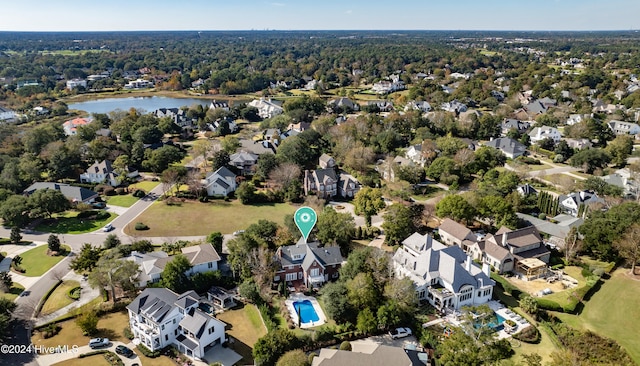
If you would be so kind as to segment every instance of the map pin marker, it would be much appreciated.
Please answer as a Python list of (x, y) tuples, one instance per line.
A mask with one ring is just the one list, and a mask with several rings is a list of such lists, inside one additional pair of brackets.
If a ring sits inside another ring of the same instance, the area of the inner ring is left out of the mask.
[(294, 215), (294, 221), (297, 226), (301, 232), (306, 243), (311, 232), (317, 221), (317, 216), (315, 212), (312, 208), (304, 206), (297, 209)]

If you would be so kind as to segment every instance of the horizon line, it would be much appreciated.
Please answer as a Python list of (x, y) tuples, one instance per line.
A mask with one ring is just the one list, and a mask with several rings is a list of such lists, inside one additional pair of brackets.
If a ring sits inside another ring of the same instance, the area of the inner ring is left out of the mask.
[(543, 30), (539, 29), (520, 30), (516, 29), (420, 29), (272, 29), (267, 28), (263, 29), (170, 29), (164, 30), (160, 29), (102, 30), (0, 30), (0, 33), (101, 33), (118, 32), (122, 33), (131, 32), (525, 32), (529, 33), (538, 32), (558, 33), (563, 32), (577, 32), (581, 33), (596, 32), (638, 32), (639, 29), (634, 28), (628, 29), (593, 29), (589, 30), (571, 29), (562, 30), (556, 29)]

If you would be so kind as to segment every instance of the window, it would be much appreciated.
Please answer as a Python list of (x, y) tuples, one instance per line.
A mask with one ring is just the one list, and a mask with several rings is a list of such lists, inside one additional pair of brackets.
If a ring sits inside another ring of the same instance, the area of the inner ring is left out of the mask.
[(213, 268), (213, 263), (211, 262), (208, 263), (208, 267), (209, 269)]
[(163, 324), (161, 327), (162, 331), (163, 330), (165, 329), (165, 325)]
[(215, 327), (211, 327), (210, 329), (209, 327), (208, 333), (211, 334), (215, 332)]
[(174, 317), (173, 322), (174, 325), (176, 323), (176, 319)]
[(178, 331), (176, 328), (174, 331), (174, 336), (177, 336), (178, 335)]
[(298, 279), (303, 279), (303, 272), (299, 272), (298, 275)]
[(293, 281), (297, 279), (297, 274), (295, 273), (287, 273), (286, 276), (286, 281)]
[(165, 341), (168, 341), (168, 335), (165, 335)]
[(312, 268), (310, 272), (310, 274), (312, 277), (319, 276), (319, 269), (317, 268)]

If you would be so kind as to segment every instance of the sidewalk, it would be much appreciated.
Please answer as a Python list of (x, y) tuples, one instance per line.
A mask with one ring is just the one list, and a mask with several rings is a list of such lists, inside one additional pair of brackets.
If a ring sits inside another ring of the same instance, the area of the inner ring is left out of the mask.
[(9, 272), (14, 282), (18, 283), (27, 289), (40, 279), (40, 276), (36, 277), (32, 277), (24, 276), (18, 273), (10, 271), (10, 266), (12, 261), (15, 256), (42, 245), (46, 245), (46, 242), (34, 242), (31, 244), (23, 245), (19, 245), (9, 244), (0, 246), (0, 250), (7, 253), (6, 257), (0, 263), (0, 272)]
[(63, 281), (72, 280), (78, 281), (82, 289), (81, 292), (81, 296), (79, 300), (75, 301), (69, 305), (52, 313), (47, 315), (39, 315), (35, 322), (35, 326), (40, 326), (60, 317), (81, 306), (88, 303), (100, 295), (99, 289), (93, 289), (83, 277), (83, 276), (76, 274), (72, 270), (68, 274), (63, 277)]
[[(70, 347), (68, 352), (45, 354), (39, 355), (36, 359), (40, 366), (48, 366), (67, 360), (76, 358), (81, 354), (95, 351), (87, 345), (82, 345), (74, 345), (79, 347), (73, 351)], [(136, 352), (136, 347), (131, 342), (127, 344), (117, 341), (112, 341), (108, 348), (100, 348), (100, 350), (108, 350), (114, 352), (117, 345), (124, 345)], [(135, 363), (140, 364), (142, 363), (136, 353), (135, 356), (131, 358), (127, 358), (121, 355), (118, 355), (123, 362), (125, 366), (130, 366)]]

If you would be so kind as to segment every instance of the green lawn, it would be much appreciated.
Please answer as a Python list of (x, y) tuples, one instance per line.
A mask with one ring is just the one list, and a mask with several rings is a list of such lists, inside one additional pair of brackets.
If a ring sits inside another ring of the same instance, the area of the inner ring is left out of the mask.
[(119, 195), (107, 197), (107, 203), (110, 205), (124, 207), (130, 207), (138, 201), (138, 198), (134, 197), (130, 194), (126, 194), (128, 195)]
[(227, 329), (227, 334), (231, 336), (237, 340), (231, 347), (238, 353), (243, 356), (242, 364), (252, 364), (253, 360), (251, 351), (253, 346), (259, 338), (266, 334), (266, 329), (262, 322), (260, 314), (257, 308), (253, 305), (247, 304), (235, 308), (216, 315), (218, 319), (228, 324)]
[(411, 197), (417, 201), (425, 201), (438, 195), (445, 191), (444, 190), (434, 185), (435, 186), (428, 186), (416, 189), (414, 194), (411, 194)]
[(109, 217), (103, 220), (94, 220), (80, 219), (76, 218), (77, 212), (66, 213), (65, 217), (58, 217), (50, 220), (46, 220), (35, 227), (36, 231), (64, 234), (79, 234), (91, 232), (99, 229), (117, 217), (117, 214), (109, 212)]
[(638, 307), (638, 299), (640, 299), (640, 282), (629, 277), (627, 269), (618, 269), (612, 274), (611, 278), (605, 281), (599, 291), (594, 294), (590, 300), (586, 302), (585, 307), (580, 315), (556, 314), (563, 322), (575, 327), (590, 330), (600, 335), (614, 339), (625, 348), (635, 362), (640, 364), (640, 338), (637, 333), (640, 328), (640, 307)]
[[(227, 234), (243, 229), (261, 219), (269, 220), (281, 225), (285, 215), (294, 213), (296, 207), (285, 203), (250, 205), (242, 205), (239, 200), (228, 202), (220, 200), (215, 200), (208, 203), (202, 203), (195, 201), (187, 201), (177, 205), (170, 206), (163, 202), (156, 202), (124, 229), (128, 235), (142, 234), (146, 236), (157, 236), (161, 237), (174, 236), (186, 236), (207, 235), (212, 232), (217, 231)], [(149, 226), (149, 230), (143, 232), (135, 231), (133, 226), (137, 222), (142, 222)]]
[(160, 184), (160, 182), (158, 181), (141, 181), (134, 184), (129, 185), (129, 187), (128, 187), (130, 191), (137, 188), (145, 191), (148, 192), (150, 191)]
[(65, 281), (58, 286), (52, 293), (45, 303), (41, 311), (41, 315), (45, 315), (50, 314), (74, 302), (76, 300), (71, 299), (67, 294), (70, 290), (81, 285), (78, 281), (77, 281), (72, 280), (68, 281)]
[(25, 289), (23, 286), (18, 283), (14, 282), (9, 292), (4, 292), (0, 291), (0, 296), (9, 300), (14, 301)]
[[(51, 256), (47, 254), (48, 249), (47, 245), (42, 245), (21, 254), (22, 262), (20, 266), (27, 271), (21, 275), (29, 277), (37, 277), (42, 275), (59, 262), (66, 257), (65, 255)], [(62, 245), (63, 249), (68, 252), (72, 249), (66, 245)]]
[(53, 364), (53, 366), (83, 366), (87, 365), (98, 366), (110, 366), (110, 364), (101, 353), (96, 355), (90, 356), (82, 358), (75, 358)]

